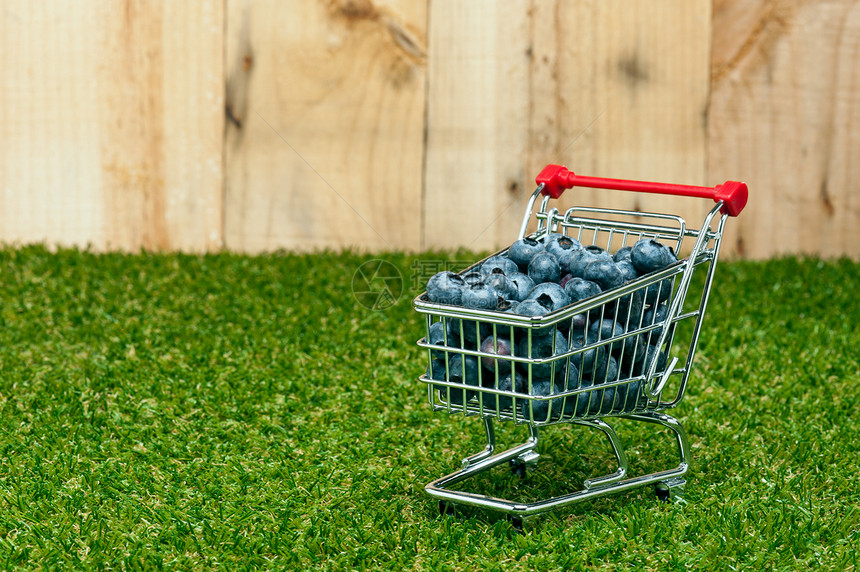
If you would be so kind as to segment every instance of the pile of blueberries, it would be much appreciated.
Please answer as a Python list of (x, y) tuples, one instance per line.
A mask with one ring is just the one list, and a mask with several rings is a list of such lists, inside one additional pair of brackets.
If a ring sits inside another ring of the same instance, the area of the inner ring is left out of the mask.
[[(447, 318), (431, 323), (429, 344), (480, 351), (481, 358), (452, 351), (432, 350), (427, 378), (463, 384), (463, 389), (435, 385), (443, 402), (459, 407), (476, 398), (491, 412), (514, 409), (514, 399), (507, 395), (482, 391), (481, 387), (541, 397), (590, 386), (596, 389), (568, 397), (541, 401), (516, 399), (522, 420), (544, 421), (589, 414), (630, 411), (639, 404), (640, 380), (607, 388), (596, 388), (605, 382), (641, 376), (656, 358), (656, 372), (665, 370), (666, 355), (657, 347), (660, 329), (646, 327), (664, 322), (673, 281), (668, 277), (553, 325), (539, 328), (509, 327), (488, 321)], [(642, 239), (611, 254), (595, 244), (585, 246), (575, 239), (558, 233), (548, 233), (539, 239), (526, 237), (515, 242), (506, 252), (491, 257), (468, 273), (438, 272), (427, 282), (426, 297), (430, 302), (525, 316), (543, 316), (659, 270), (678, 261), (672, 249), (653, 239)], [(548, 358), (599, 343), (568, 358), (538, 363), (513, 361), (504, 357)], [(532, 381), (530, 394), (527, 387), (529, 373)], [(615, 339), (635, 330), (638, 334)]]

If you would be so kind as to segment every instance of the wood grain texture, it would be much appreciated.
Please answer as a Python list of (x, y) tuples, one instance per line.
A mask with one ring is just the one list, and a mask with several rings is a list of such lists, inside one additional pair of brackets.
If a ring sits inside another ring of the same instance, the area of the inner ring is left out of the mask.
[(5, 241), (90, 246), (100, 249), (162, 249), (207, 250), (221, 246), (222, 182), (223, 82), (222, 2), (181, 3), (114, 0), (107, 2), (4, 2), (0, 18), (0, 63), (3, 67), (0, 91), (0, 127), (4, 144), (0, 152), (0, 236)]
[(751, 192), (748, 208), (738, 220), (737, 229), (730, 237), (730, 253), (757, 259), (791, 253), (860, 257), (860, 68), (860, 3), (850, 0), (806, 1), (796, 0), (716, 0), (714, 6), (714, 44), (712, 62), (713, 75), (709, 127), (708, 173), (735, 173), (745, 178)]
[[(694, 184), (705, 184), (705, 113), (708, 99), (710, 32), (710, 0), (611, 1), (571, 2), (544, 0), (511, 3), (477, 2), (461, 3), (447, 0), (431, 2), (427, 164), (425, 211), (425, 243), (429, 246), (460, 246), (493, 249), (509, 244), (515, 236), (535, 174), (547, 163), (562, 163), (582, 174)], [(559, 209), (575, 204), (677, 213), (695, 222), (703, 217), (709, 205), (670, 198), (578, 190), (560, 200)]]
[(227, 18), (227, 102), (225, 235), (228, 248), (249, 252), (285, 248), (305, 250), (318, 248), (417, 249), (420, 245), (426, 47), (426, 2), (406, 0), (334, 0), (325, 2), (257, 0), (229, 0)]

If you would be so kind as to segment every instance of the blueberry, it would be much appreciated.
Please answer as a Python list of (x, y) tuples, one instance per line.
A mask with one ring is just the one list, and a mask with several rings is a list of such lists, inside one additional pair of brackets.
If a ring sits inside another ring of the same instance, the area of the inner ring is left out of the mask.
[[(536, 422), (544, 422), (556, 419), (560, 416), (564, 400), (563, 398), (559, 398), (543, 401), (534, 401), (523, 399), (520, 403), (520, 412), (523, 419)], [(543, 380), (532, 383), (532, 388), (531, 395), (538, 397), (542, 397), (552, 395), (563, 391), (559, 384), (554, 384), (548, 380)]]
[(641, 380), (636, 380), (630, 383), (616, 387), (617, 399), (615, 405), (621, 412), (628, 412), (632, 411), (639, 405), (640, 401), (644, 401), (640, 394), (641, 384)]
[[(496, 394), (487, 392), (482, 392), (481, 401), (485, 410), (496, 411), (511, 410), (513, 406), (513, 398), (509, 396)], [(498, 387), (494, 384), (491, 386), (501, 391), (513, 391), (517, 393), (525, 393), (526, 381), (524, 377), (519, 373), (515, 371), (499, 378)]]
[(513, 243), (508, 251), (507, 256), (517, 264), (520, 269), (526, 270), (530, 261), (535, 254), (542, 252), (545, 248), (544, 244), (532, 238), (526, 237)]
[[(499, 356), (512, 356), (512, 344), (509, 338), (501, 335), (494, 337), (492, 335), (485, 338), (480, 345), (480, 351), (484, 353)], [(499, 375), (510, 373), (513, 361), (495, 358), (486, 356), (482, 356), (480, 361), (482, 366), (487, 370), (494, 373), (498, 370)], [(492, 376), (485, 376), (485, 380), (487, 377), (492, 378)]]
[[(587, 414), (590, 409), (599, 405), (600, 401), (600, 395), (598, 390), (592, 390), (572, 396), (566, 398), (564, 406), (564, 415), (570, 417), (574, 415), (581, 417)], [(588, 379), (582, 379), (578, 388), (585, 388), (590, 387), (594, 384)], [(574, 389), (570, 385), (569, 389)]]
[[(668, 315), (668, 305), (662, 304), (658, 306), (650, 308), (645, 312), (642, 325), (643, 327), (664, 323)], [(648, 343), (653, 344), (658, 343), (662, 328), (657, 328), (645, 333)], [(674, 324), (670, 327), (674, 328)]]
[(624, 261), (630, 261), (632, 246), (625, 246), (616, 251), (613, 257), (614, 261), (617, 263)]
[(638, 278), (638, 274), (635, 268), (629, 259), (619, 261), (615, 263), (621, 274), (624, 282), (628, 282), (634, 280)]
[(587, 314), (581, 313), (573, 316), (570, 321), (566, 328), (567, 331), (572, 331), (576, 334), (584, 334), (585, 328), (588, 321)]
[(583, 278), (586, 266), (591, 263), (600, 260), (605, 260), (612, 261), (612, 257), (601, 248), (597, 246), (591, 245), (573, 253), (568, 260), (568, 270), (573, 276)]
[(481, 266), (480, 269), (481, 274), (487, 275), (498, 269), (507, 275), (519, 271), (519, 269), (516, 263), (508, 257), (501, 255), (490, 256)]
[(547, 252), (542, 252), (535, 255), (531, 260), (528, 266), (528, 274), (536, 284), (544, 282), (558, 282), (561, 276), (561, 268), (555, 256)]
[(479, 272), (473, 271), (462, 275), (462, 277), (468, 287), (469, 286), (484, 281), (484, 275)]
[(602, 289), (597, 283), (578, 277), (574, 277), (568, 281), (564, 287), (564, 291), (567, 295), (571, 303), (577, 303), (601, 293)]
[(513, 299), (519, 301), (525, 300), (529, 292), (535, 287), (535, 282), (526, 274), (518, 272), (508, 275), (508, 279), (513, 283), (516, 291)]
[(618, 310), (616, 314), (619, 322), (637, 328), (643, 316), (644, 306), (644, 296), (643, 291), (639, 289), (621, 297), (617, 301), (617, 306)]
[(602, 396), (601, 405), (592, 412), (596, 413), (599, 412), (605, 414), (612, 412), (617, 400), (617, 387), (612, 387), (602, 390), (603, 395)]
[(497, 269), (485, 277), (484, 283), (496, 292), (497, 297), (500, 297), (504, 299), (516, 299), (517, 288), (511, 279), (499, 270)]
[(450, 318), (451, 330), (461, 342), (460, 348), (473, 350), (477, 349), (479, 341), (492, 333), (492, 325), (488, 323), (474, 320), (463, 320), (456, 318)]
[(646, 288), (645, 299), (646, 304), (654, 305), (661, 304), (669, 300), (672, 290), (672, 278), (667, 278), (665, 279), (651, 284)]
[[(480, 377), (478, 359), (473, 356), (468, 355), (454, 354), (448, 359), (448, 367), (449, 381), (467, 386), (478, 387), (480, 383)], [(451, 388), (450, 396), (452, 404), (461, 405), (477, 394), (475, 390), (461, 390), (458, 388)], [(442, 388), (441, 396), (444, 402), (447, 396), (445, 391), (447, 388)]]
[(614, 356), (610, 355), (605, 355), (603, 358), (598, 360), (591, 377), (594, 384), (597, 385), (604, 383), (608, 381), (613, 381), (617, 379), (619, 374), (619, 368), (618, 363)]
[[(555, 330), (554, 334), (538, 335), (533, 333), (531, 337), (531, 347), (529, 347), (529, 340), (528, 336), (523, 337), (517, 345), (517, 356), (533, 359), (546, 358), (565, 353), (568, 349), (567, 340), (561, 332)], [(548, 379), (561, 374), (562, 370), (562, 360), (556, 360), (545, 363), (537, 364), (522, 364), (527, 374), (529, 366), (532, 373), (532, 381), (543, 379)]]
[(476, 309), (493, 310), (497, 307), (499, 297), (495, 290), (485, 283), (476, 283), (464, 289), (462, 296), (461, 304), (467, 308)]
[(554, 232), (548, 232), (542, 236), (540, 240), (544, 246), (553, 241), (564, 236), (562, 233)]
[[(449, 345), (453, 346), (453, 341), (448, 334), (448, 328), (446, 324), (441, 321), (431, 323), (428, 336), (428, 342), (431, 344), (446, 347), (446, 337), (448, 337)], [(446, 359), (446, 355), (444, 351), (440, 350), (431, 350), (431, 357), (434, 359)]]
[(631, 250), (631, 261), (640, 275), (646, 274), (663, 268), (675, 262), (676, 259), (671, 249), (655, 240), (651, 239), (641, 239), (634, 244)]
[(535, 299), (527, 299), (519, 303), (516, 310), (516, 313), (521, 315), (535, 317), (544, 315), (548, 313), (552, 310), (552, 298), (548, 295), (544, 294)]
[[(574, 354), (570, 357), (569, 362), (581, 373), (583, 377), (591, 377), (594, 367), (595, 362), (601, 360), (606, 353), (606, 346), (598, 346), (586, 349)], [(586, 341), (584, 333), (571, 336), (570, 350), (580, 350), (586, 346)]]
[(599, 259), (588, 264), (583, 270), (583, 278), (596, 283), (605, 291), (618, 286), (624, 283), (624, 279), (621, 271), (611, 259)]
[(664, 373), (667, 365), (667, 355), (657, 347), (653, 345), (648, 345), (646, 352), (646, 357), (638, 364), (633, 368), (634, 375), (640, 375), (647, 374), (648, 369), (653, 361), (657, 359), (657, 365), (655, 371), (655, 376)]
[(546, 242), (546, 250), (557, 258), (564, 267), (563, 262), (567, 260), (574, 252), (583, 249), (583, 246), (578, 240), (562, 235), (555, 235)]
[[(605, 341), (615, 337), (623, 335), (625, 331), (624, 327), (620, 324), (609, 318), (605, 318), (600, 320), (596, 320), (590, 324), (587, 338), (589, 342)], [(622, 342), (618, 341), (613, 344), (616, 348), (620, 348)]]
[(567, 361), (565, 377), (566, 382), (565, 389), (570, 390), (579, 389), (581, 382), (581, 374), (573, 362)]
[(623, 342), (619, 357), (622, 365), (627, 366), (638, 363), (645, 357), (646, 350), (648, 346), (648, 341), (645, 335), (640, 334), (627, 337)]
[(457, 274), (447, 271), (443, 271), (436, 274), (428, 281), (426, 290), (427, 295), (431, 302), (456, 305), (460, 304), (462, 300), (462, 295), (466, 285), (465, 280)]
[(544, 295), (548, 296), (551, 300), (551, 307), (552, 311), (558, 310), (566, 306), (570, 303), (570, 299), (563, 289), (559, 284), (552, 282), (543, 282), (535, 286), (528, 295), (526, 299), (537, 299)]

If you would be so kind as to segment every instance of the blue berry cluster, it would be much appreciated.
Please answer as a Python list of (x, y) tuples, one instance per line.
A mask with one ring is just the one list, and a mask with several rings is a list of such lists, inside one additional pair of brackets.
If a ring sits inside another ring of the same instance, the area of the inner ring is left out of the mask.
[[(657, 372), (666, 369), (666, 355), (657, 347), (660, 331), (656, 326), (665, 321), (673, 281), (669, 278), (604, 303), (555, 325), (539, 328), (508, 327), (487, 321), (446, 318), (431, 324), (428, 342), (450, 350), (433, 350), (427, 374), (429, 379), (458, 383), (464, 387), (435, 386), (443, 402), (457, 407), (476, 399), (489, 412), (512, 410), (515, 406), (512, 396), (482, 390), (490, 388), (539, 398), (589, 386), (595, 389), (565, 398), (546, 400), (516, 399), (516, 405), (522, 418), (538, 422), (567, 417), (625, 412), (638, 406), (641, 380), (601, 389), (606, 382), (639, 377), (657, 359)], [(677, 262), (672, 249), (653, 239), (642, 239), (611, 254), (598, 246), (581, 244), (578, 240), (558, 233), (547, 233), (539, 239), (524, 238), (514, 243), (506, 252), (491, 257), (468, 273), (439, 272), (427, 282), (426, 296), (430, 302), (525, 316), (542, 316), (593, 297)], [(573, 350), (581, 350), (568, 357), (536, 364), (531, 360), (558, 357)], [(481, 353), (479, 357), (456, 352), (459, 348)]]

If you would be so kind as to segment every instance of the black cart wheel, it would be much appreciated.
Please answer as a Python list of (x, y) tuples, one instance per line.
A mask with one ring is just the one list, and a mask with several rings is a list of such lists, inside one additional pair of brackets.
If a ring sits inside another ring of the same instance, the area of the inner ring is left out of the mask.
[(515, 458), (510, 460), (510, 468), (512, 473), (522, 479), (524, 479), (527, 475), (527, 467), (525, 463), (519, 459)]
[(660, 502), (668, 503), (671, 498), (671, 490), (669, 486), (662, 482), (660, 482), (655, 484), (654, 489), (655, 489), (655, 493)]
[(524, 534), (524, 523), (522, 517), (514, 515), (507, 515), (506, 517), (508, 521), (515, 530), (520, 534)]
[(444, 500), (439, 500), (439, 512), (441, 516), (453, 516), (457, 513), (454, 505)]

